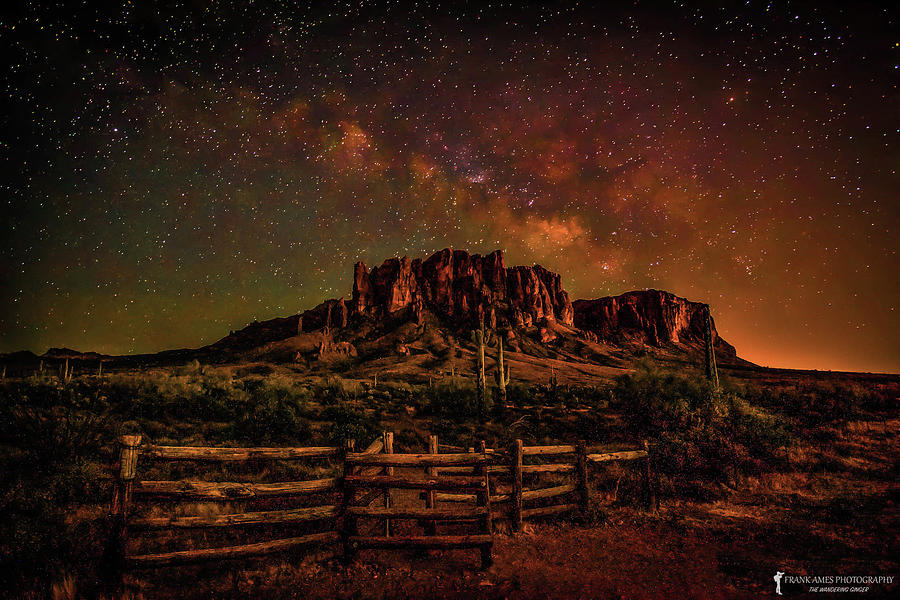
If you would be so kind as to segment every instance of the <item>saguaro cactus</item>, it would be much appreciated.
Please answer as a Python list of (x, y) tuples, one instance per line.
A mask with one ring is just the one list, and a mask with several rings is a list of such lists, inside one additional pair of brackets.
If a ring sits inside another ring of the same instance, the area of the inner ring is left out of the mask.
[(503, 341), (502, 336), (498, 336), (497, 371), (495, 377), (497, 383), (501, 405), (505, 405), (507, 400), (507, 392), (506, 388), (510, 381), (509, 366), (504, 366), (504, 358)]
[(714, 347), (714, 341), (712, 329), (712, 323), (710, 306), (707, 303), (705, 313), (704, 335), (705, 341), (705, 360), (706, 376), (716, 390), (719, 388), (719, 382)]
[(475, 337), (477, 348), (476, 383), (477, 405), (482, 412), (486, 412), (488, 407), (487, 404), (485, 366), (484, 337), (483, 324), (481, 328), (475, 331)]
[(549, 400), (554, 403), (557, 402), (558, 398), (559, 385), (555, 367), (551, 364), (551, 372), (550, 377), (548, 383), (548, 388)]

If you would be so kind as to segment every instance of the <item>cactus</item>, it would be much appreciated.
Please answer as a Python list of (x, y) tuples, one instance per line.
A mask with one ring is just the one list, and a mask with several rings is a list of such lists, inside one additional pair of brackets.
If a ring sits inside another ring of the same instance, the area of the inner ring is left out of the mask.
[(710, 306), (707, 303), (705, 313), (704, 337), (705, 341), (705, 362), (706, 376), (712, 385), (714, 389), (719, 390), (719, 382), (716, 362), (712, 329), (712, 323)]
[(2, 367), (2, 374), (0, 374), (0, 379), (5, 379), (6, 377), (6, 367), (5, 363)]
[(377, 388), (378, 380), (378, 376), (376, 371), (373, 376), (373, 380), (372, 389), (376, 389)]
[(102, 377), (102, 359), (98, 364), (98, 377)]
[(487, 404), (485, 367), (484, 338), (484, 332), (483, 327), (475, 331), (475, 337), (478, 348), (476, 372), (476, 384), (477, 404), (482, 413), (486, 413), (488, 408)]
[(502, 337), (498, 337), (497, 371), (495, 374), (495, 378), (498, 388), (498, 394), (501, 405), (505, 406), (507, 399), (507, 392), (506, 388), (510, 381), (509, 366), (504, 366), (504, 359), (503, 342)]
[(559, 388), (558, 379), (553, 365), (551, 365), (551, 373), (548, 388), (551, 401), (556, 402), (558, 389)]
[(39, 372), (42, 378), (43, 374), (44, 368), (44, 363), (43, 359), (41, 359), (39, 365)]

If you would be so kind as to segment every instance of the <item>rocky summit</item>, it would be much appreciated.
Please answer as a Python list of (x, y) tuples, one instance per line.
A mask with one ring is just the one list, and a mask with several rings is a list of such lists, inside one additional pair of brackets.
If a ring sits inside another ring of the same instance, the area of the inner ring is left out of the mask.
[[(337, 339), (359, 344), (374, 327), (382, 333), (405, 323), (422, 325), (428, 320), (456, 336), (484, 324), (486, 329), (505, 331), (509, 339), (528, 340), (529, 353), (544, 355), (542, 348), (577, 351), (574, 340), (630, 351), (642, 348), (657, 348), (685, 352), (703, 351), (708, 306), (659, 290), (632, 291), (618, 296), (572, 301), (562, 285), (561, 276), (540, 266), (506, 266), (503, 253), (499, 250), (483, 256), (460, 250), (444, 249), (427, 258), (391, 258), (371, 268), (361, 261), (354, 264), (351, 299), (331, 299), (301, 314), (255, 323), (220, 340), (208, 348), (244, 350), (291, 338), (313, 337), (320, 351)], [(738, 360), (734, 347), (717, 337), (713, 320), (712, 327), (717, 352), (724, 360)]]
[(502, 251), (496, 251), (484, 256), (459, 250), (446, 249), (426, 259), (393, 258), (370, 270), (361, 261), (355, 265), (351, 307), (356, 314), (376, 318), (408, 311), (416, 319), (424, 306), (449, 319), (474, 325), (483, 321), (486, 327), (527, 327), (541, 323), (556, 322), (571, 326), (574, 318), (573, 306), (561, 284), (561, 277), (537, 265), (533, 267), (521, 266), (506, 268)]
[[(701, 348), (705, 341), (705, 321), (707, 317), (708, 305), (687, 300), (665, 291), (651, 289), (625, 293), (621, 295), (590, 300), (575, 300), (574, 305), (574, 326), (585, 333), (588, 338), (608, 343), (621, 345), (626, 343), (647, 345), (657, 347), (669, 343)], [(735, 347), (715, 335), (716, 351), (730, 357), (736, 357)], [(715, 323), (712, 319), (712, 329), (715, 334)]]

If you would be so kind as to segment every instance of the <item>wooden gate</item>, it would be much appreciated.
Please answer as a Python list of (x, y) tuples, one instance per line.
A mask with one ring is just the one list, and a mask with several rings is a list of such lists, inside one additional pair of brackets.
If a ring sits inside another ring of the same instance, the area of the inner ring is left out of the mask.
[[(493, 543), (487, 454), (482, 452), (455, 454), (347, 454), (345, 460), (343, 521), (342, 536), (345, 557), (350, 561), (359, 550), (370, 548), (383, 549), (426, 548), (448, 549), (461, 548), (476, 548), (480, 550), (482, 567), (487, 568), (492, 562), (491, 552)], [(354, 491), (359, 490), (381, 489), (387, 494), (390, 489), (422, 490), (427, 493), (440, 490), (475, 494), (475, 505), (454, 509), (442, 509), (427, 505), (423, 507), (386, 506), (382, 507), (352, 506)], [(359, 519), (410, 519), (420, 522), (424, 531), (419, 535), (392, 536), (386, 526), (383, 535), (360, 535)], [(448, 521), (474, 522), (476, 531), (465, 535), (438, 535), (435, 523)], [(447, 477), (431, 476), (431, 468), (448, 466), (471, 467), (476, 471), (471, 475)], [(403, 470), (404, 474), (386, 475), (355, 474), (354, 468), (377, 467)], [(421, 476), (406, 473), (407, 470), (423, 470), (429, 470)]]

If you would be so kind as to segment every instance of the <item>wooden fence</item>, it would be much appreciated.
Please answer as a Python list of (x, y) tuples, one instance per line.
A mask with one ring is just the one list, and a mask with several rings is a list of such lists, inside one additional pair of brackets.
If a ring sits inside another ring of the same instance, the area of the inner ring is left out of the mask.
[[(430, 436), (428, 454), (393, 454), (393, 433), (387, 432), (361, 452), (355, 452), (352, 441), (344, 447), (250, 448), (177, 447), (141, 444), (141, 436), (122, 436), (110, 515), (110, 536), (105, 557), (109, 574), (119, 583), (126, 570), (270, 554), (309, 545), (331, 545), (341, 543), (345, 559), (350, 560), (362, 549), (439, 548), (479, 548), (483, 567), (490, 565), (493, 540), (492, 519), (509, 519), (517, 530), (526, 519), (588, 509), (590, 494), (588, 464), (639, 460), (646, 507), (655, 504), (651, 459), (646, 442), (643, 449), (603, 453), (585, 445), (527, 446), (517, 439), (504, 451), (484, 447), (466, 449), (444, 446), (441, 454), (437, 436)], [(187, 461), (212, 463), (322, 459), (342, 468), (342, 477), (265, 483), (182, 480), (144, 480), (137, 476), (139, 462)], [(127, 548), (132, 535), (147, 532), (299, 525), (316, 522), (328, 529), (297, 536), (268, 538), (255, 543), (147, 554), (131, 554)], [(330, 494), (334, 499), (331, 503), (277, 510), (261, 510), (209, 516), (131, 516), (134, 502), (233, 501), (319, 497)], [(541, 473), (569, 474), (572, 482), (546, 487), (526, 488), (525, 479)], [(391, 490), (419, 490), (425, 506), (394, 506)], [(396, 535), (393, 525), (394, 520), (409, 520), (420, 525), (423, 533)], [(449, 523), (456, 525), (474, 524), (474, 530), (463, 534), (438, 533), (439, 526)], [(377, 519), (377, 531), (361, 533), (359, 521)], [(380, 498), (382, 506), (371, 506)]]
[[(336, 519), (339, 515), (337, 503), (281, 510), (258, 511), (210, 516), (130, 517), (133, 502), (148, 499), (156, 501), (226, 501), (297, 497), (339, 491), (339, 480), (335, 478), (267, 483), (148, 480), (137, 479), (138, 459), (149, 461), (178, 461), (233, 462), (311, 459), (342, 459), (342, 448), (332, 447), (280, 448), (223, 448), (141, 445), (141, 436), (122, 436), (120, 458), (111, 510), (111, 534), (106, 555), (111, 571), (118, 576), (127, 569), (183, 564), (207, 560), (245, 557), (278, 552), (304, 545), (337, 541), (338, 535), (334, 530), (287, 538), (271, 539), (259, 543), (201, 549), (182, 550), (163, 553), (133, 555), (127, 552), (128, 536), (132, 533), (196, 529), (235, 528), (265, 525), (282, 525)], [(368, 451), (381, 452), (381, 443)]]
[[(348, 454), (345, 458), (345, 473), (343, 479), (345, 504), (342, 534), (345, 558), (349, 560), (361, 549), (434, 548), (480, 548), (482, 567), (486, 568), (491, 564), (492, 530), (489, 491), (488, 458), (484, 451), (480, 453), (438, 454)], [(424, 490), (428, 495), (438, 490), (455, 490), (474, 493), (476, 499), (475, 506), (469, 510), (442, 510), (429, 501), (424, 508), (391, 506), (390, 489)], [(376, 508), (365, 506), (349, 506), (357, 488), (384, 490), (385, 506)], [(478, 526), (476, 532), (465, 535), (437, 535), (435, 524), (439, 521), (475, 521)], [(424, 535), (391, 536), (390, 519), (411, 519), (424, 522)], [(384, 475), (354, 474), (353, 469), (359, 466), (379, 466), (391, 469), (426, 469), (425, 479), (405, 474), (399, 475)], [(382, 535), (360, 536), (358, 518), (377, 518), (385, 520)], [(432, 475), (434, 468), (439, 466), (461, 466), (475, 470), (471, 475), (460, 477), (440, 477)]]
[[(490, 459), (489, 471), (495, 487), (490, 498), (491, 504), (499, 509), (493, 514), (495, 519), (509, 519), (514, 529), (520, 529), (525, 519), (549, 516), (579, 510), (585, 515), (589, 507), (590, 487), (587, 464), (633, 461), (639, 461), (641, 468), (642, 494), (645, 507), (658, 506), (655, 489), (658, 485), (653, 475), (649, 448), (644, 441), (643, 449), (612, 452), (599, 452), (599, 447), (590, 447), (582, 442), (572, 445), (523, 446), (522, 440), (515, 439), (507, 452), (488, 448)], [(568, 474), (573, 481), (559, 485), (529, 488), (524, 485), (526, 477), (547, 473)], [(436, 496), (437, 502), (470, 502), (475, 499), (471, 494), (443, 493)], [(456, 446), (438, 446), (437, 436), (431, 436), (430, 447), (459, 451)], [(466, 474), (466, 468), (442, 468), (440, 473)], [(538, 506), (532, 504), (549, 499), (560, 502)], [(572, 501), (573, 494), (578, 502)]]

